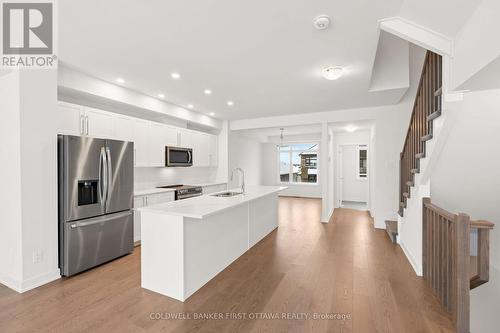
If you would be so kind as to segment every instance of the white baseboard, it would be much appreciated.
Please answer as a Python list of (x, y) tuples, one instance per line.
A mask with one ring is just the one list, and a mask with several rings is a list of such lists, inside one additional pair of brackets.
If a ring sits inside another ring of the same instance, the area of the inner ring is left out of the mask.
[(328, 215), (326, 220), (323, 220), (320, 222), (325, 223), (329, 223), (329, 222), (331, 219), (335, 208), (332, 208), (328, 214)]
[(9, 276), (0, 276), (0, 284), (1, 284), (19, 293), (21, 293), (21, 287), (22, 283), (19, 281)]
[(61, 278), (60, 271), (59, 269), (52, 271), (29, 279), (22, 281), (18, 281), (7, 276), (0, 277), (0, 283), (19, 293), (23, 293), (33, 289)]
[(417, 276), (422, 276), (423, 274), (422, 269), (423, 268), (418, 265), (410, 254), (406, 247), (405, 247), (404, 243), (400, 242), (399, 244), (404, 253), (413, 269)]

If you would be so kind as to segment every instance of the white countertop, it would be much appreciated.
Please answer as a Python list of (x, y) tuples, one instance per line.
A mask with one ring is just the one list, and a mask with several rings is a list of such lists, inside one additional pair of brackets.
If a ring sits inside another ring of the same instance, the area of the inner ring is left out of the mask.
[[(198, 219), (202, 219), (208, 216), (230, 208), (271, 194), (279, 192), (287, 188), (286, 187), (274, 186), (257, 186), (253, 187), (248, 187), (244, 195), (238, 195), (231, 197), (216, 197), (211, 194), (188, 199), (169, 202), (140, 208), (139, 211), (149, 211), (159, 213), (163, 213), (167, 215), (172, 215), (181, 216)], [(239, 189), (233, 189), (229, 191), (239, 192)]]
[(155, 188), (147, 188), (149, 189), (135, 190), (134, 193), (134, 197), (148, 195), (152, 194), (156, 194), (168, 192), (173, 192), (176, 190), (174, 189)]

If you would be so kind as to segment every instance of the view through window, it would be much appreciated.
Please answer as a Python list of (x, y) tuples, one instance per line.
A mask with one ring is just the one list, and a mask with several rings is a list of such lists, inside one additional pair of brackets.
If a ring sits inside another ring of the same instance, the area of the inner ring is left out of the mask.
[(284, 145), (279, 147), (279, 181), (286, 183), (317, 183), (318, 157), (318, 143), (301, 143), (299, 144), (292, 144)]

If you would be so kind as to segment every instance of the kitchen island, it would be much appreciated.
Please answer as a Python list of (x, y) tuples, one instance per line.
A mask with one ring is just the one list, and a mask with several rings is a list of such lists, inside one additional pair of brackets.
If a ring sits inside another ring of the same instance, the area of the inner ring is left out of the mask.
[(278, 227), (278, 193), (286, 187), (270, 186), (258, 186), (248, 188), (245, 194), (239, 194), (229, 197), (218, 197), (213, 194), (141, 208), (141, 283), (142, 287), (179, 300), (184, 301), (268, 234)]

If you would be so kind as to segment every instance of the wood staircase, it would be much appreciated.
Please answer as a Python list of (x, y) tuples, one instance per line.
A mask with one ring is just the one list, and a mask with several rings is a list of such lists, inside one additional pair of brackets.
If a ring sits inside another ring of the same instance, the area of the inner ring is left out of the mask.
[[(489, 281), (489, 234), (494, 225), (490, 222), (484, 221), (472, 221), (467, 214), (453, 214), (431, 203), (430, 198), (424, 198), (422, 204), (422, 254), (423, 276), (441, 302), (442, 306), (451, 314), (456, 328), (456, 333), (470, 333), (470, 290)], [(399, 215), (403, 217), (409, 200), (412, 194), (412, 189), (416, 184), (416, 175), (420, 173), (421, 160), (426, 157), (427, 142), (433, 138), (433, 122), (441, 115), (442, 97), (442, 57), (428, 50), (425, 60), (414, 104), (410, 123), (400, 157), (400, 172)], [(391, 241), (396, 242), (398, 233), (396, 221), (386, 221), (386, 229)]]
[(407, 205), (407, 201), (411, 196), (411, 189), (415, 184), (415, 177), (420, 171), (420, 160), (426, 157), (426, 142), (433, 138), (433, 121), (441, 115), (442, 77), (442, 57), (428, 50), (425, 60), (414, 104), (410, 123), (404, 143), (403, 150), (400, 155), (400, 178), (399, 215), (402, 216)]
[[(442, 305), (452, 316), (457, 333), (470, 333), (470, 290), (475, 288), (489, 281), (489, 234), (495, 225), (491, 222), (479, 220), (474, 222), (467, 214), (453, 214), (431, 203), (430, 198), (423, 198), (422, 234), (423, 276), (429, 286), (434, 290)], [(471, 249), (471, 243), (476, 245)], [(477, 238), (471, 240), (472, 235)]]
[(398, 231), (397, 221), (391, 220), (387, 220), (385, 221), (386, 225), (386, 231), (388, 235), (392, 242), (396, 244), (397, 243), (397, 239)]

